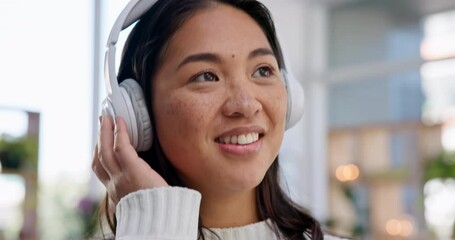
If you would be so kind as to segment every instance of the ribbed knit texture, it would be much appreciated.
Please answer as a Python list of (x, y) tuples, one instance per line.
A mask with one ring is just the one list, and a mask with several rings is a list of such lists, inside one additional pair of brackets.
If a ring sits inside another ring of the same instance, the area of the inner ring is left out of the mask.
[[(268, 224), (272, 224), (271, 220), (268, 220), (240, 227), (228, 228), (214, 228), (210, 229), (213, 233), (206, 229), (203, 230), (206, 237), (207, 235), (207, 240), (240, 240), (279, 240), (279, 238), (273, 231)], [(218, 239), (214, 233), (220, 237)]]
[[(186, 188), (176, 187), (164, 187), (160, 188), (143, 190), (131, 193), (121, 199), (117, 206), (116, 211), (117, 220), (116, 239), (127, 240), (196, 240), (198, 235), (198, 227), (199, 209), (201, 198), (201, 194), (197, 191)], [(206, 240), (280, 240), (270, 226), (273, 224), (271, 220), (268, 220), (240, 227), (203, 229)], [(340, 240), (340, 238), (325, 235), (324, 240)]]
[(117, 219), (117, 224), (116, 239), (120, 239), (124, 240), (131, 239), (139, 240), (143, 239), (158, 240), (195, 240), (197, 236), (199, 209), (201, 198), (200, 193), (191, 189), (176, 187), (164, 187), (162, 188), (150, 189), (134, 192), (122, 198), (118, 204), (116, 209)]

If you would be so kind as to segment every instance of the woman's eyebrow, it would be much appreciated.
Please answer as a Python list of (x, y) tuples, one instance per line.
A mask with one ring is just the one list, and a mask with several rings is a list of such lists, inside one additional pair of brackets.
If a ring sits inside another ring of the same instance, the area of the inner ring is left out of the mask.
[(275, 56), (274, 52), (270, 49), (266, 48), (258, 48), (249, 53), (248, 59), (251, 59), (256, 57), (270, 55), (274, 57), (276, 57)]
[[(193, 62), (208, 62), (221, 63), (222, 61), (221, 57), (219, 55), (212, 53), (196, 53), (198, 54), (194, 54), (190, 55), (180, 62), (176, 69), (177, 70), (183, 66), (184, 65)], [(258, 48), (249, 53), (248, 58), (249, 59), (255, 58), (256, 57), (270, 55), (274, 57), (276, 57), (275, 56), (274, 52), (270, 49), (266, 48)]]
[(190, 55), (187, 57), (178, 65), (177, 70), (182, 67), (182, 66), (191, 62), (209, 62), (220, 63), (222, 62), (221, 57), (215, 54), (211, 53), (200, 53), (196, 54)]

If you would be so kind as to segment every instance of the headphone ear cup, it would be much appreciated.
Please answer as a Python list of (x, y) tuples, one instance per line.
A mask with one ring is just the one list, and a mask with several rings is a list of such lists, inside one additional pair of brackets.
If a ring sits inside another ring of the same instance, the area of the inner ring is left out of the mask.
[(282, 74), (285, 81), (288, 97), (287, 105), (286, 122), (285, 126), (286, 130), (292, 127), (302, 118), (304, 111), (304, 93), (302, 85), (298, 82), (292, 74), (287, 72), (286, 70), (282, 70)]
[(137, 132), (138, 137), (136, 151), (144, 151), (148, 150), (152, 146), (153, 140), (152, 135), (153, 131), (149, 114), (147, 108), (146, 103), (143, 92), (141, 87), (135, 80), (131, 79), (126, 79), (120, 83), (120, 87), (126, 91), (130, 98), (134, 113), (136, 118)]

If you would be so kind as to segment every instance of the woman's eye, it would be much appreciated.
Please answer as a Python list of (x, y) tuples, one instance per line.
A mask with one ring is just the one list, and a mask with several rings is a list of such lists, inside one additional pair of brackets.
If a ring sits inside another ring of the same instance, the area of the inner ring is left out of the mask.
[(219, 81), (219, 80), (218, 76), (211, 72), (204, 72), (200, 74), (199, 74), (192, 78), (192, 81), (198, 82), (213, 81)]
[(268, 77), (273, 74), (273, 70), (272, 68), (267, 66), (262, 66), (264, 67), (259, 67), (253, 74), (252, 76), (256, 78), (261, 77)]

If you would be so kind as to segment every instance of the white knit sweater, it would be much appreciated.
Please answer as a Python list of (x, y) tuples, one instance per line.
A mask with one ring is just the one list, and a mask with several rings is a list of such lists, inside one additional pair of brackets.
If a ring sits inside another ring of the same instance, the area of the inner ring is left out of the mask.
[[(127, 240), (196, 240), (198, 235), (198, 227), (199, 209), (201, 198), (200, 193), (191, 189), (176, 187), (164, 187), (161, 188), (142, 190), (132, 193), (122, 198), (118, 204), (116, 210), (117, 222), (116, 239)], [(227, 228), (214, 228), (210, 230), (217, 234), (221, 240), (276, 240), (280, 239), (269, 226), (272, 222), (268, 220), (241, 227)], [(208, 230), (203, 230), (207, 240), (213, 240), (217, 239), (215, 235)], [(333, 240), (340, 239), (334, 237), (326, 236), (324, 240)]]

